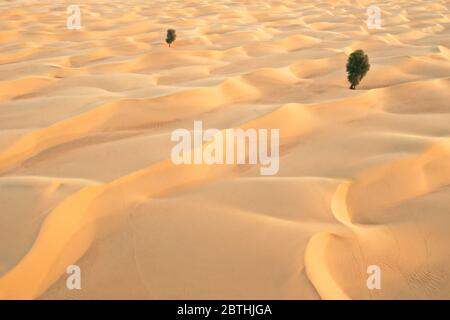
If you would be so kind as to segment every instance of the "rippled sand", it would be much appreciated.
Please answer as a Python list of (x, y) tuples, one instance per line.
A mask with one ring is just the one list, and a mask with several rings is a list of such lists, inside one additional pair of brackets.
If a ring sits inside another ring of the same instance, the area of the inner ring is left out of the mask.
[[(73, 1), (17, 1), (0, 1), (0, 298), (30, 298), (249, 299), (376, 299), (419, 298), (450, 299), (450, 0), (380, 1), (382, 30), (367, 30), (366, 9), (372, 1), (171, 0), (81, 1), (82, 30), (66, 30), (66, 9)], [(174, 166), (170, 160), (170, 133), (177, 128), (192, 128), (194, 120), (201, 120), (208, 128), (280, 128), (280, 170), (277, 176), (260, 176), (258, 166)], [(370, 58), (371, 69), (357, 90), (349, 90), (345, 70), (347, 56), (356, 49), (364, 49)], [(66, 289), (66, 266), (78, 264), (82, 271), (82, 291)], [(368, 265), (378, 265), (382, 273), (382, 290), (367, 290)], [(167, 28), (175, 28), (179, 37), (171, 49), (163, 42)]]

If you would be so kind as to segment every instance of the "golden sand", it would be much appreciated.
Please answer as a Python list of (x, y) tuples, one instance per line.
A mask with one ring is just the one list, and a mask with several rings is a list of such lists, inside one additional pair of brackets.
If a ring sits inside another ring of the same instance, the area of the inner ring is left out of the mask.
[[(366, 11), (372, 1), (220, 0), (80, 1), (82, 29), (69, 31), (66, 27), (68, 1), (29, 1), (0, 1), (0, 299), (102, 298), (177, 299), (450, 299), (450, 15), (450, 0), (380, 1), (382, 29), (368, 29)], [(205, 126), (215, 128), (280, 128), (280, 172), (275, 176), (260, 176), (258, 166), (175, 166), (170, 160), (172, 130), (192, 127), (193, 120), (202, 120)], [(370, 57), (371, 69), (356, 91), (348, 89), (345, 66), (349, 53), (362, 48)], [(73, 263), (82, 269), (82, 291), (66, 289), (66, 268)], [(369, 290), (366, 285), (368, 265), (379, 265), (382, 271), (382, 290)], [(178, 37), (170, 49), (163, 41), (168, 28), (176, 28)]]

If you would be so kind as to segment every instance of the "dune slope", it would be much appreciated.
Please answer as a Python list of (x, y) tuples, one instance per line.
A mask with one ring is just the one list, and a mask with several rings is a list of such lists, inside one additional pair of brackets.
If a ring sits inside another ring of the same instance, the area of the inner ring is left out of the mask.
[[(220, 0), (188, 1), (174, 0), (80, 1), (82, 29), (69, 31), (66, 27), (68, 1), (1, 1), (0, 7), (0, 299), (441, 299), (450, 299), (450, 125), (450, 0), (421, 1), (380, 1), (382, 29), (368, 29), (366, 11), (371, 1)], [(260, 176), (259, 165), (174, 165), (171, 161), (171, 131), (180, 128), (192, 129), (194, 120), (202, 120), (204, 128), (280, 129), (280, 170), (276, 176)], [(349, 90), (344, 69), (348, 54), (362, 48), (370, 57), (371, 69), (357, 90)], [(68, 290), (66, 268), (74, 263), (82, 269), (82, 290)], [(372, 265), (381, 267), (381, 290), (369, 290), (367, 268)], [(178, 37), (170, 49), (163, 41), (167, 28), (176, 28)]]

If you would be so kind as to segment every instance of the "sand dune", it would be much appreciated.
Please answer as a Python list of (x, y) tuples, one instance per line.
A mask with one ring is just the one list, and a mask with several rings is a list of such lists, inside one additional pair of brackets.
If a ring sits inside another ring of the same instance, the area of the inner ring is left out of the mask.
[[(402, 299), (449, 299), (450, 189), (450, 2), (446, 0), (424, 1), (381, 1), (382, 29), (367, 29), (366, 10), (372, 1), (227, 1), (141, 1), (81, 1), (82, 29), (69, 31), (66, 27), (68, 1), (15, 1), (0, 2), (0, 273), (0, 299)], [(259, 165), (174, 165), (170, 159), (172, 130), (180, 128), (192, 129), (194, 120), (201, 120), (207, 128), (280, 129), (280, 170), (276, 176), (259, 176)], [(349, 90), (345, 70), (347, 56), (356, 49), (364, 49), (370, 58), (371, 69), (357, 90)], [(66, 268), (75, 263), (82, 269), (82, 291), (66, 289)], [(369, 265), (379, 265), (382, 271), (382, 289), (370, 291), (366, 284)], [(167, 28), (177, 28), (178, 39), (169, 49), (163, 41)]]

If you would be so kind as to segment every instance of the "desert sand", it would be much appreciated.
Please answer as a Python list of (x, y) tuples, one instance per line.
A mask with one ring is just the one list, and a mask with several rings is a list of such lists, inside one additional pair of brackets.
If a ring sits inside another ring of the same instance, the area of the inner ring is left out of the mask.
[[(450, 299), (450, 0), (377, 1), (382, 13), (382, 29), (368, 29), (366, 10), (373, 1), (217, 0), (129, 0), (77, 1), (81, 8), (81, 30), (66, 29), (67, 7), (74, 1), (0, 1), (0, 299)], [(257, 165), (174, 165), (170, 159), (172, 130), (192, 127), (193, 120), (200, 120), (210, 128), (280, 128), (280, 170), (276, 176), (261, 176)], [(349, 53), (362, 48), (370, 57), (371, 69), (356, 90), (349, 90), (345, 68)], [(74, 263), (82, 269), (82, 290), (66, 289), (66, 268)], [(382, 271), (381, 290), (367, 289), (367, 266), (378, 265)], [(177, 41), (169, 48), (164, 41), (167, 28), (177, 29)]]

